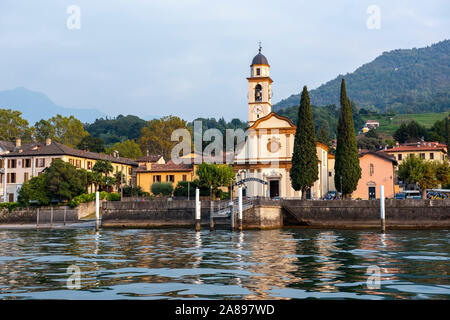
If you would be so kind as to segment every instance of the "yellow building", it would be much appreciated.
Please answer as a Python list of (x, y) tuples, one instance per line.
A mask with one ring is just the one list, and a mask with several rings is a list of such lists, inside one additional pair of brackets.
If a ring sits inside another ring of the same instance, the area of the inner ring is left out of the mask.
[[(111, 162), (113, 169), (112, 175), (117, 172), (121, 171), (124, 175), (124, 184), (129, 185), (135, 185), (135, 169), (139, 165), (131, 159), (120, 157), (117, 153), (113, 156), (75, 149), (53, 141), (47, 138), (45, 143), (40, 143), (22, 144), (20, 139), (17, 139), (15, 146), (2, 155), (3, 159), (3, 165), (0, 173), (2, 194), (2, 202), (12, 202), (17, 201), (17, 196), (22, 184), (31, 178), (40, 175), (45, 168), (49, 167), (54, 159), (60, 159), (73, 165), (77, 168), (91, 171), (97, 160), (103, 160)], [(95, 190), (91, 186), (91, 193)]]
[(137, 185), (141, 187), (143, 191), (150, 193), (152, 184), (156, 182), (167, 182), (171, 183), (175, 189), (179, 181), (192, 181), (196, 179), (194, 164), (176, 164), (171, 161), (166, 162), (168, 163), (157, 163), (145, 162), (145, 166), (141, 164), (137, 170)]
[(436, 142), (418, 142), (413, 144), (412, 143), (400, 145), (394, 147), (390, 149), (386, 149), (379, 152), (381, 152), (389, 154), (395, 157), (399, 165), (410, 155), (414, 155), (423, 159), (426, 160), (443, 162), (448, 160), (447, 157), (447, 145)]

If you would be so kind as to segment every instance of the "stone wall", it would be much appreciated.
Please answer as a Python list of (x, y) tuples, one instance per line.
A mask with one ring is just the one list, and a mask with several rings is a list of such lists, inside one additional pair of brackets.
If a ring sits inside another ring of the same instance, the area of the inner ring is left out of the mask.
[[(102, 227), (193, 227), (195, 224), (195, 200), (178, 200), (157, 199), (148, 201), (140, 201), (104, 202), (102, 206)], [(205, 226), (209, 225), (210, 213), (210, 200), (201, 200), (201, 224)], [(215, 206), (221, 205), (223, 208), (229, 202), (225, 200), (223, 201), (214, 201)]]
[[(380, 200), (346, 200), (324, 201), (298, 200), (282, 200), (281, 204), (284, 210), (283, 214), (284, 218), (284, 225), (299, 226), (306, 226), (322, 228), (376, 228), (380, 227)], [(450, 227), (450, 200), (417, 200), (409, 199), (405, 200), (385, 199), (385, 210), (386, 228), (446, 228)]]
[[(6, 209), (0, 210), (0, 224), (4, 224), (27, 223), (36, 224), (37, 220), (37, 208), (18, 208), (10, 212)], [(51, 220), (51, 207), (40, 207), (39, 210), (39, 224), (49, 224)], [(53, 207), (53, 223), (60, 223), (64, 222), (64, 207)], [(66, 222), (74, 222), (78, 221), (78, 213), (77, 209), (72, 209), (66, 206)]]

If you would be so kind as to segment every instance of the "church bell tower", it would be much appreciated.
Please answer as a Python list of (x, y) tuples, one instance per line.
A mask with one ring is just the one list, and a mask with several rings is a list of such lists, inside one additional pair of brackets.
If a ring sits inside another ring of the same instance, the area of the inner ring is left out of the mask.
[(248, 105), (248, 123), (250, 126), (259, 119), (271, 113), (271, 83), (273, 82), (270, 76), (270, 66), (265, 56), (261, 52), (261, 44), (259, 47), (259, 52), (253, 59), (250, 68), (250, 77), (247, 78), (249, 84)]

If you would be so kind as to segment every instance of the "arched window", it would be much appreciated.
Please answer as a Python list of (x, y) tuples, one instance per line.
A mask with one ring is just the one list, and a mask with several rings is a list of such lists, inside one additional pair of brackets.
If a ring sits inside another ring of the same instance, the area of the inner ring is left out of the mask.
[(262, 88), (260, 84), (257, 84), (255, 87), (255, 101), (262, 101)]

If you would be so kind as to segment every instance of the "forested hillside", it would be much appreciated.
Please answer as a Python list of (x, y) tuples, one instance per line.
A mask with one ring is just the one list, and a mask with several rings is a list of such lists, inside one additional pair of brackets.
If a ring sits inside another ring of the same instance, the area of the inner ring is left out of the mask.
[[(374, 60), (345, 75), (341, 75), (315, 89), (310, 91), (311, 103), (317, 105), (339, 104), (339, 87), (342, 76), (346, 80), (348, 96), (357, 104), (358, 108), (374, 109), (380, 112), (393, 111), (400, 113), (442, 112), (450, 109), (450, 40), (446, 40), (428, 47), (416, 49), (402, 49), (385, 52)], [(300, 94), (294, 94), (272, 106), (274, 111), (297, 105), (300, 98)]]

